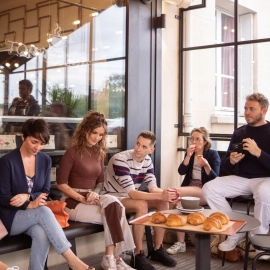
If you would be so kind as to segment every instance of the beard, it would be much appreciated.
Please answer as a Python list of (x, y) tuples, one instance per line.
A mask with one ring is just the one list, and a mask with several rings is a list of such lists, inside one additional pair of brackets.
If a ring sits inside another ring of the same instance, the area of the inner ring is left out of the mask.
[(263, 120), (263, 115), (261, 112), (260, 114), (256, 116), (251, 119), (248, 119), (248, 121), (246, 116), (245, 118), (247, 123), (251, 126), (255, 126), (260, 122)]

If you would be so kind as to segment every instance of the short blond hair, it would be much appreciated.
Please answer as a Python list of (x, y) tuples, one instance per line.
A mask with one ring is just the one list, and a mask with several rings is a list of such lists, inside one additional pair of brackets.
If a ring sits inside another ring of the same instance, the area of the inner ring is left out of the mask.
[(212, 142), (210, 138), (208, 130), (204, 127), (198, 127), (200, 128), (195, 128), (191, 131), (190, 136), (191, 134), (191, 137), (194, 132), (198, 132), (202, 134), (204, 142), (205, 140), (206, 142), (206, 143), (204, 147), (204, 149), (205, 151), (210, 149), (212, 145)]

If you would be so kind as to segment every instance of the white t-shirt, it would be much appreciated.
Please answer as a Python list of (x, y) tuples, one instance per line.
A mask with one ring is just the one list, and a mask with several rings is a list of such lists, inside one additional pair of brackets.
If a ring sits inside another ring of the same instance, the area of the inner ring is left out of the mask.
[(192, 179), (196, 179), (201, 180), (201, 172), (202, 168), (199, 166), (198, 165), (198, 159), (196, 155), (195, 154), (193, 167), (192, 174)]

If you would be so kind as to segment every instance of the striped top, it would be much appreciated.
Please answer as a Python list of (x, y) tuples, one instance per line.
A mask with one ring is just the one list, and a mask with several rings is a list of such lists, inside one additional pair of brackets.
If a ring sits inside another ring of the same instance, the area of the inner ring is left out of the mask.
[(131, 190), (138, 190), (142, 183), (144, 182), (149, 190), (153, 188), (153, 187), (157, 187), (156, 180), (154, 173), (153, 165), (150, 156), (146, 156), (142, 162), (138, 162), (133, 158), (133, 154), (134, 150), (132, 149), (115, 154), (109, 161), (105, 175), (104, 187), (103, 194), (110, 194), (123, 197), (129, 197), (128, 194)]

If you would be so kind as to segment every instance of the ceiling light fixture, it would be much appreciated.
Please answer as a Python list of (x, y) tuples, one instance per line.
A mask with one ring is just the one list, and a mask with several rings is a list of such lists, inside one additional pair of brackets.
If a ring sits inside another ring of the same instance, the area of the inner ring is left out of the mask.
[(90, 14), (90, 16), (95, 17), (99, 15), (99, 12), (94, 12)]

